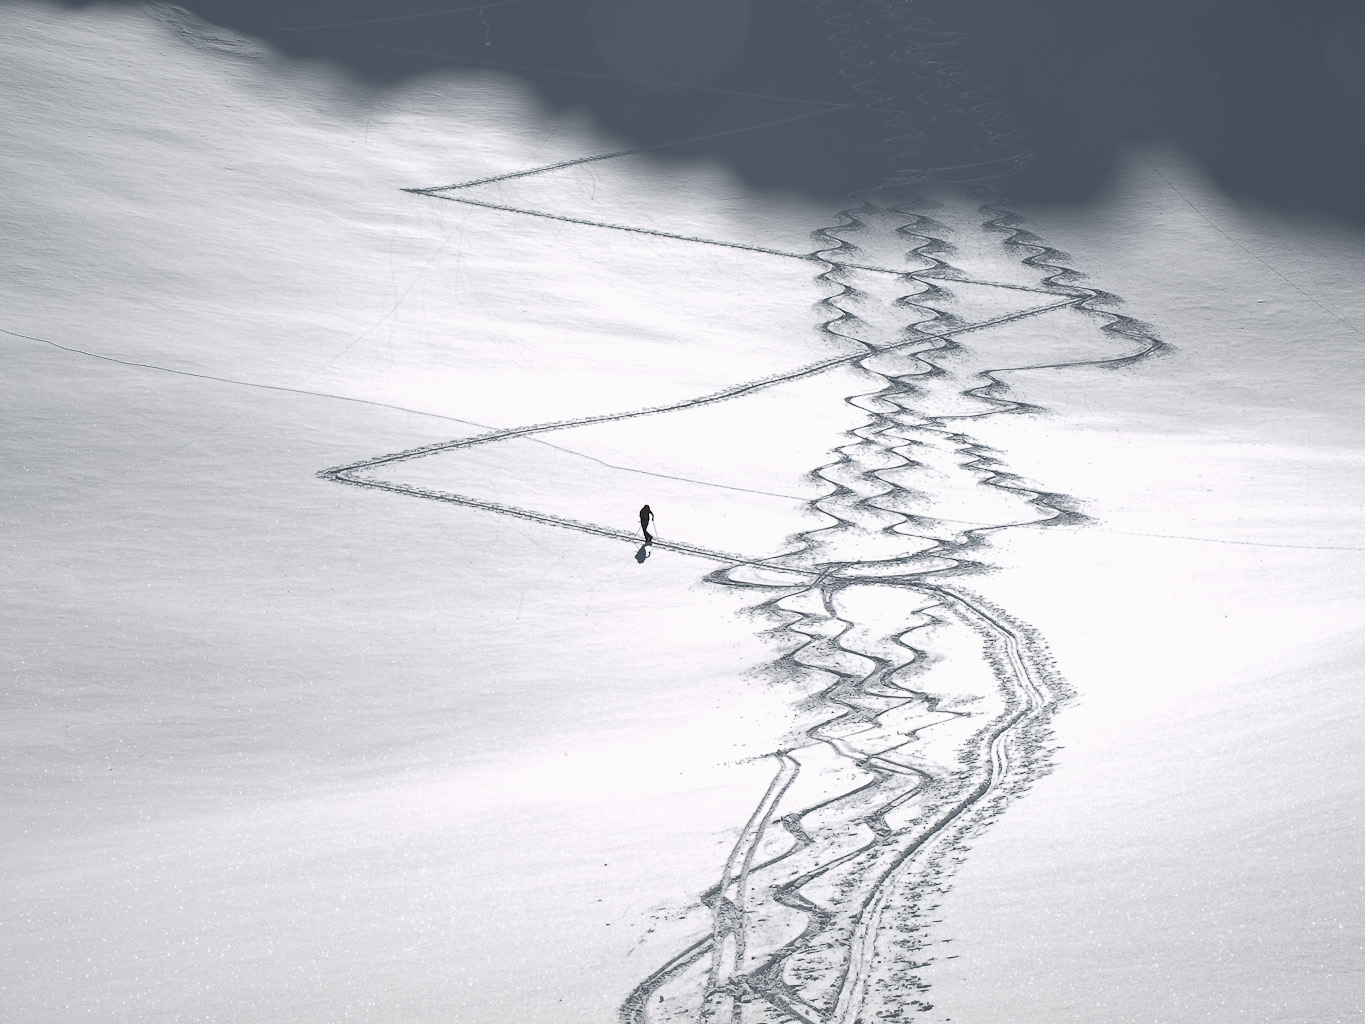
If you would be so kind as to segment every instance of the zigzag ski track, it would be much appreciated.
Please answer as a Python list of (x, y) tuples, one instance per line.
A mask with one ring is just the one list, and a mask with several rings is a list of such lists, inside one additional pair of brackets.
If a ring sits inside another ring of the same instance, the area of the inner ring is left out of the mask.
[[(1025, 367), (980, 368), (960, 379), (939, 371), (935, 356), (950, 347), (949, 315), (936, 309), (963, 274), (937, 255), (953, 252), (924, 200), (906, 198), (881, 208), (866, 197), (818, 235), (831, 265), (820, 277), (834, 288), (825, 329), (844, 340), (857, 340), (869, 316), (864, 296), (857, 317), (849, 311), (856, 289), (842, 282), (838, 258), (858, 250), (857, 241), (899, 217), (891, 233), (911, 243), (906, 257), (931, 261), (930, 270), (906, 274), (907, 293), (885, 307), (888, 315), (931, 312), (907, 331), (928, 344), (915, 350), (921, 372), (887, 377), (867, 364), (881, 351), (871, 345), (858, 364), (883, 380), (881, 389), (845, 398), (870, 417), (815, 475), (833, 488), (811, 505), (832, 521), (799, 537), (791, 550), (764, 563), (806, 572), (809, 582), (758, 579), (741, 564), (717, 569), (711, 581), (770, 594), (759, 606), (794, 647), (771, 668), (775, 675), (811, 682), (817, 720), (780, 753), (774, 784), (754, 814), (766, 816), (768, 855), (747, 868), (745, 904), (724, 896), (735, 885), (730, 870), (702, 900), (715, 909), (715, 928), (643, 981), (620, 1008), (623, 1024), (701, 1020), (743, 1024), (797, 1020), (813, 1024), (901, 1018), (932, 1008), (915, 971), (929, 961), (931, 899), (970, 837), (1048, 766), (1048, 722), (1067, 690), (1051, 673), (1043, 646), (1027, 627), (949, 578), (973, 571), (971, 558), (992, 531), (1079, 520), (1071, 499), (1025, 486), (964, 432), (960, 421), (1029, 411), (1027, 404), (998, 394), (1010, 369), (1121, 365), (1157, 350), (1161, 344), (1141, 323), (1094, 307), (1116, 300), (1082, 285), (1061, 254), (1018, 226), (1018, 219), (997, 205), (981, 206), (979, 232), (1002, 237), (1001, 250), (1041, 275), (1040, 286), (1065, 297), (1073, 315), (1101, 321), (1097, 337), (1121, 339), (1127, 349), (1082, 360), (1038, 360)], [(929, 472), (926, 450), (956, 466), (970, 486), (1000, 495), (1011, 515), (954, 532), (945, 520), (904, 511), (914, 477)], [(918, 604), (905, 618), (884, 624), (860, 623), (840, 606), (860, 590)], [(994, 685), (965, 693), (952, 687), (975, 643), (977, 667)], [(925, 415), (936, 390), (976, 405), (969, 411)], [(950, 734), (947, 758), (920, 749), (936, 730)], [(867, 549), (869, 540), (884, 544), (881, 555), (842, 558), (841, 548)], [(739, 843), (751, 852), (763, 832), (750, 821)]]
[[(928, 30), (907, 7), (868, 1), (856, 11), (815, 0), (826, 11), (845, 74), (863, 109), (882, 119), (898, 180), (862, 194), (802, 253), (495, 203), (460, 193), (500, 177), (408, 192), (488, 209), (491, 215), (545, 218), (587, 229), (640, 232), (685, 245), (718, 246), (818, 265), (826, 333), (848, 353), (668, 404), (511, 428), (367, 458), (319, 472), (334, 482), (449, 503), (636, 545), (636, 533), (496, 500), (379, 478), (384, 467), (479, 446), (726, 402), (839, 367), (857, 366), (873, 384), (843, 401), (863, 419), (810, 475), (828, 488), (808, 505), (822, 525), (775, 543), (776, 552), (725, 551), (675, 538), (654, 547), (718, 563), (708, 581), (754, 593), (756, 614), (787, 649), (767, 670), (806, 692), (787, 745), (771, 754), (774, 772), (712, 886), (695, 900), (710, 911), (710, 925), (644, 977), (618, 1007), (621, 1024), (844, 1024), (913, 1017), (933, 1008), (918, 972), (935, 958), (934, 902), (969, 839), (1049, 767), (1049, 722), (1068, 690), (1051, 671), (1042, 639), (974, 589), (994, 532), (1081, 521), (1074, 499), (1027, 484), (969, 433), (976, 419), (1034, 410), (1007, 387), (1009, 373), (1081, 366), (1122, 367), (1162, 349), (1148, 326), (1111, 310), (1117, 297), (1088, 287), (1062, 254), (1028, 231), (991, 182), (1029, 157), (987, 93), (972, 87), (950, 56), (955, 40)], [(934, 167), (911, 107), (958, 131), (958, 158)], [(995, 361), (991, 347), (1038, 317), (1048, 324), (1035, 359)], [(905, 191), (939, 180), (974, 179), (985, 203), (975, 210)], [(923, 68), (920, 92), (899, 98), (882, 89), (888, 64)], [(522, 178), (636, 152), (622, 151), (512, 173)], [(845, 107), (814, 103), (806, 118)], [(1071, 339), (1049, 354), (1052, 335)], [(1078, 358), (1075, 337), (1090, 339)]]
[[(779, 554), (720, 551), (678, 540), (656, 542), (656, 548), (721, 563), (708, 580), (756, 593), (758, 611), (791, 647), (769, 670), (808, 689), (803, 724), (786, 749), (774, 752), (774, 780), (738, 837), (716, 885), (697, 899), (711, 911), (712, 927), (647, 975), (621, 1005), (620, 1020), (633, 1024), (701, 1020), (740, 1024), (855, 1024), (879, 1014), (907, 1017), (931, 1006), (915, 969), (930, 961), (932, 899), (964, 844), (1048, 765), (1047, 723), (1065, 693), (1031, 631), (965, 585), (991, 532), (1079, 519), (1070, 499), (1024, 485), (966, 432), (972, 419), (1025, 412), (1031, 407), (1002, 393), (1010, 369), (1123, 364), (1161, 347), (1141, 323), (1099, 308), (1114, 298), (1083, 286), (1077, 273), (999, 204), (981, 206), (976, 223), (950, 230), (936, 218), (954, 213), (919, 197), (889, 192), (864, 197), (816, 236), (829, 335), (862, 350), (664, 406), (519, 427), (383, 455), (320, 472), (334, 481), (451, 503), (635, 544), (636, 534), (537, 510), (380, 479), (372, 474), (388, 465), (501, 441), (743, 398), (763, 388), (855, 363), (880, 385), (844, 399), (866, 419), (813, 475), (830, 489), (809, 504), (827, 523), (790, 539)], [(1028, 319), (1060, 315), (1091, 325), (1098, 353), (1089, 360), (1037, 360), (1024, 367), (978, 365), (947, 372), (947, 357), (962, 359), (973, 336), (993, 337)], [(889, 242), (920, 270), (902, 271), (903, 293), (879, 304), (849, 282), (858, 272), (842, 259)], [(990, 285), (951, 263), (954, 235), (993, 239), (999, 258), (991, 273), (1034, 275), (1034, 283)], [(988, 498), (995, 516), (964, 524), (934, 513), (945, 472), (951, 488)], [(954, 314), (955, 287), (1001, 295), (1007, 311), (967, 322)], [(881, 373), (875, 363), (892, 351), (910, 355), (911, 371)]]

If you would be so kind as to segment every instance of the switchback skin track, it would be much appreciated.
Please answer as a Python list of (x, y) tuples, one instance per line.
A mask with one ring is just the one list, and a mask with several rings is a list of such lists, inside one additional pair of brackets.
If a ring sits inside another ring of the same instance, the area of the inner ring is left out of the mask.
[[(376, 475), (397, 463), (591, 424), (663, 414), (705, 403), (739, 400), (769, 386), (851, 363), (879, 378), (883, 386), (845, 399), (868, 417), (835, 451), (836, 460), (812, 471), (833, 489), (810, 504), (830, 524), (791, 538), (779, 554), (714, 550), (681, 538), (657, 539), (655, 547), (722, 563), (711, 582), (755, 591), (761, 613), (792, 642), (772, 671), (807, 684), (816, 720), (774, 756), (774, 780), (740, 834), (715, 887), (698, 899), (712, 917), (708, 931), (646, 977), (621, 1006), (622, 1021), (852, 1021), (931, 1008), (913, 973), (931, 919), (933, 891), (972, 830), (981, 827), (1046, 766), (1047, 722), (1066, 690), (1049, 673), (1044, 649), (1028, 628), (968, 589), (965, 582), (990, 531), (1079, 519), (1069, 498), (1024, 485), (969, 436), (971, 419), (1028, 413), (1029, 407), (1003, 394), (1009, 371), (1080, 365), (1123, 365), (1160, 347), (1140, 323), (1093, 307), (1114, 300), (1077, 283), (1078, 276), (1000, 205), (982, 205), (975, 231), (990, 236), (1000, 254), (1037, 273), (1039, 292), (985, 285), (948, 263), (950, 248), (924, 200), (883, 194), (864, 198), (821, 234), (822, 283), (832, 286), (825, 331), (856, 342), (874, 326), (903, 335), (899, 341), (747, 382), (684, 402), (498, 431), (354, 462), (319, 474), (338, 482), (472, 507), (637, 544), (637, 533), (471, 495), (404, 484)], [(1093, 332), (1096, 358), (977, 367), (958, 338), (1006, 332), (1022, 319), (1062, 317)], [(905, 293), (876, 309), (847, 279), (872, 272), (839, 259), (864, 247), (883, 249), (889, 239), (920, 267), (897, 275)], [(947, 465), (967, 487), (992, 489), (1010, 513), (993, 522), (965, 526), (934, 514), (935, 475)], [(964, 324), (945, 311), (960, 286), (991, 288), (1024, 301), (1012, 312)], [(921, 676), (971, 657), (994, 683), (990, 692), (955, 692)], [(842, 604), (875, 590), (909, 612), (896, 623), (861, 623)], [(878, 373), (876, 361), (892, 352), (908, 353), (919, 366), (902, 375)], [(949, 754), (919, 750), (935, 733), (945, 736)], [(849, 558), (847, 548), (883, 550)]]
[[(857, 350), (673, 403), (511, 428), (372, 457), (319, 472), (334, 482), (460, 505), (636, 544), (637, 532), (475, 495), (386, 479), (380, 474), (403, 463), (518, 439), (731, 401), (840, 367), (857, 367), (877, 385), (844, 398), (866, 418), (833, 449), (834, 460), (810, 472), (830, 489), (808, 506), (824, 524), (776, 543), (777, 552), (723, 551), (679, 537), (656, 540), (654, 547), (719, 563), (708, 581), (754, 592), (757, 616), (787, 649), (768, 669), (806, 691), (789, 744), (772, 752), (773, 778), (737, 836), (713, 886), (695, 899), (695, 939), (649, 972), (619, 1006), (622, 1024), (705, 1020), (728, 1024), (842, 1024), (930, 1015), (934, 1005), (917, 971), (931, 961), (934, 898), (973, 835), (1048, 767), (1048, 722), (1068, 691), (1053, 674), (1041, 638), (971, 588), (992, 532), (1082, 520), (1072, 499), (1023, 482), (970, 435), (973, 419), (1036, 411), (1007, 393), (1007, 374), (1080, 366), (1124, 366), (1163, 347), (1145, 325), (1109, 310), (1120, 300), (1085, 286), (1062, 254), (1025, 229), (994, 183), (1028, 156), (987, 95), (965, 83), (947, 55), (953, 44), (920, 24), (907, 7), (889, 7), (864, 20), (828, 5), (832, 36), (865, 109), (883, 112), (898, 175), (890, 184), (860, 193), (804, 254), (480, 199), (478, 188), (637, 154), (629, 149), (451, 185), (409, 188), (411, 193), (486, 209), (493, 216), (550, 218), (585, 230), (647, 234), (682, 245), (717, 246), (818, 265), (826, 334)], [(919, 101), (968, 158), (928, 166), (923, 130), (877, 86), (879, 77), (911, 60), (928, 81)], [(956, 491), (990, 494), (993, 518), (964, 523), (944, 507)], [(1027, 320), (1048, 328), (1023, 357), (994, 362), (992, 353), (1019, 348), (1010, 332)], [(979, 206), (930, 198), (936, 181), (973, 182)], [(795, 118), (836, 116), (850, 105), (776, 100), (807, 105)], [(787, 116), (742, 129), (755, 131), (792, 120)], [(961, 316), (982, 302), (992, 315)]]

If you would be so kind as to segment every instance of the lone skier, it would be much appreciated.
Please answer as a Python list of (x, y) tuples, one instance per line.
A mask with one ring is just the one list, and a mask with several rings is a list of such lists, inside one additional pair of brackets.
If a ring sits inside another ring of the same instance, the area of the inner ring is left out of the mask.
[(653, 537), (648, 528), (653, 521), (654, 517), (649, 505), (647, 504), (640, 509), (639, 516), (642, 532), (647, 545), (652, 544)]

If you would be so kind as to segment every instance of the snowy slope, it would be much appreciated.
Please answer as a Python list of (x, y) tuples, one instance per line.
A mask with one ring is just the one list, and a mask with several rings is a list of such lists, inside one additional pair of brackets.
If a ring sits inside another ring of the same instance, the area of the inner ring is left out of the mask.
[[(784, 729), (788, 693), (744, 681), (772, 650), (737, 614), (743, 600), (699, 587), (696, 563), (658, 558), (642, 573), (631, 547), (579, 539), (519, 522), (342, 489), (314, 473), (353, 458), (509, 422), (681, 395), (758, 367), (782, 316), (794, 363), (829, 348), (810, 328), (820, 291), (807, 264), (757, 265), (750, 299), (697, 302), (716, 282), (673, 274), (648, 246), (605, 246), (597, 237), (486, 218), (399, 189), (611, 144), (543, 117), (506, 81), (440, 81), (373, 98), (321, 68), (294, 67), (165, 15), (11, 5), (6, 9), (5, 294), (5, 660), (4, 1000), (26, 1019), (319, 1019), (415, 1020), (507, 1014), (603, 1020), (642, 971), (640, 945), (694, 899), (767, 777), (742, 759), (769, 752)], [(619, 494), (620, 520), (629, 526), (647, 480)], [(726, 356), (696, 360), (698, 338)], [(634, 308), (592, 297), (635, 294)], [(717, 268), (733, 290), (741, 270)]]
[[(375, 91), (162, 8), (68, 11), (9, 3), (4, 51), (4, 287), (6, 716), (0, 994), (27, 1019), (550, 1020), (1168, 1019), (1346, 1020), (1359, 1011), (1358, 734), (1360, 396), (1356, 390), (1362, 240), (1338, 230), (1234, 211), (1170, 155), (1142, 156), (1115, 196), (1092, 209), (1015, 212), (996, 195), (886, 188), (834, 202), (753, 193), (716, 166), (605, 156), (623, 148), (578, 118), (549, 116), (513, 81), (485, 72)], [(659, 543), (641, 547), (634, 511), (649, 500), (658, 514)]]
[(1365, 558), (1365, 434), (1359, 389), (1365, 240), (1356, 233), (1231, 205), (1177, 156), (1135, 153), (1108, 201), (1092, 209), (1035, 211), (1037, 229), (1105, 281), (1122, 281), (1131, 304), (1151, 310), (1173, 352), (1118, 375), (1015, 375), (1020, 395), (1054, 410), (1047, 420), (982, 426), (1013, 463), (1086, 499), (1094, 523), (1081, 530), (1009, 536), (989, 592), (1040, 629), (1079, 696), (1056, 720), (1057, 768), (972, 848), (939, 912), (949, 943), (926, 974), (937, 1005), (929, 1019), (1020, 1021), (1349, 1021), (1365, 1013), (1365, 905), (1359, 881), (1365, 787), (1358, 770), (1365, 716), (1360, 684)]

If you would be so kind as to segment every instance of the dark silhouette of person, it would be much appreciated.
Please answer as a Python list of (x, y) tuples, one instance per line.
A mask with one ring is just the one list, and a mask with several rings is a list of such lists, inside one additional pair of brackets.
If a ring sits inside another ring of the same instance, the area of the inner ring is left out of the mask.
[(649, 530), (649, 527), (654, 518), (653, 514), (648, 503), (641, 508), (639, 514), (639, 518), (646, 545), (652, 544), (653, 538)]

